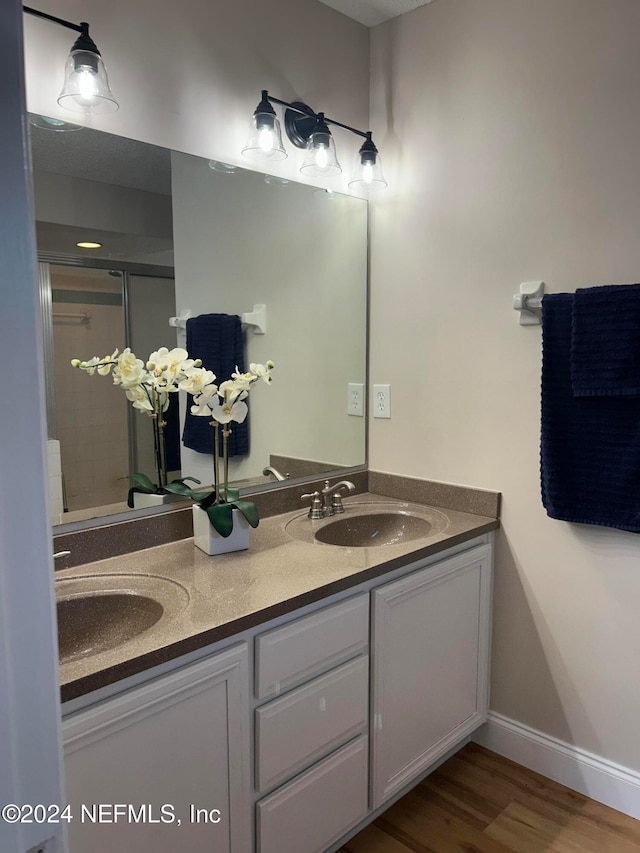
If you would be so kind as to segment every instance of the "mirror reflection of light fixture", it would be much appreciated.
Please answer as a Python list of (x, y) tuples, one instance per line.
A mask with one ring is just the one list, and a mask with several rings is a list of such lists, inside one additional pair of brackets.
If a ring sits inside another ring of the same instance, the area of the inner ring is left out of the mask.
[(267, 184), (279, 186), (287, 186), (290, 182), (288, 179), (281, 177), (268, 174), (265, 174), (264, 178), (264, 182)]
[(224, 174), (231, 175), (237, 173), (239, 167), (228, 163), (211, 159), (208, 163), (210, 169)]
[(90, 114), (110, 112), (117, 110), (119, 106), (110, 89), (106, 71), (100, 52), (89, 34), (89, 25), (85, 21), (78, 24), (44, 13), (30, 7), (23, 6), (24, 12), (71, 29), (80, 34), (72, 46), (65, 68), (65, 78), (63, 88), (57, 100), (60, 106), (72, 111)]
[(272, 104), (277, 104), (285, 107), (284, 122), (287, 137), (297, 147), (305, 149), (305, 156), (300, 171), (307, 176), (324, 177), (340, 174), (342, 170), (337, 158), (335, 144), (328, 125), (334, 125), (364, 138), (349, 186), (360, 191), (368, 192), (386, 187), (387, 183), (383, 175), (378, 150), (373, 142), (371, 131), (362, 131), (326, 117), (322, 111), (317, 113), (301, 101), (287, 102), (269, 95), (267, 90), (262, 90), (260, 102), (253, 115), (249, 139), (241, 152), (250, 159), (259, 161), (266, 159), (285, 159), (287, 154), (283, 146), (279, 122)]
[(70, 132), (84, 129), (81, 125), (66, 122), (60, 119), (34, 114), (29, 114), (29, 123), (33, 126), (43, 129), (55, 132)]

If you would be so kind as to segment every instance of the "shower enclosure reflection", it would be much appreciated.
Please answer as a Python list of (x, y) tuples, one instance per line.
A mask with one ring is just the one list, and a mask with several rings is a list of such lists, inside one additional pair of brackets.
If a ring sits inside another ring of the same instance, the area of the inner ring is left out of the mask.
[[(54, 405), (50, 456), (52, 467), (59, 452), (60, 469), (52, 472), (51, 505), (54, 517), (71, 512), (76, 519), (99, 505), (117, 513), (126, 510), (129, 471), (154, 471), (152, 426), (150, 419), (133, 410), (122, 391), (106, 377), (92, 377), (70, 368), (71, 359), (105, 355), (129, 345), (134, 352), (147, 355), (166, 334), (166, 318), (175, 311), (175, 289), (173, 278), (138, 274), (125, 270), (109, 270), (58, 264), (43, 264), (43, 274), (49, 277), (52, 311), (53, 377)], [(171, 479), (180, 475), (177, 398), (167, 414), (166, 440), (167, 466)]]

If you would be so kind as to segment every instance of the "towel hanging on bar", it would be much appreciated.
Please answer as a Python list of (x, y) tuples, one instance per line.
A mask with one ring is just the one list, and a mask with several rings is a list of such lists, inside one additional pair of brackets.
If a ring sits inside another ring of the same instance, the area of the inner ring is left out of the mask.
[(579, 289), (575, 292), (572, 313), (571, 376), (573, 393), (578, 396), (640, 396), (640, 284), (625, 285), (610, 285)]
[[(204, 367), (215, 374), (217, 384), (231, 378), (231, 374), (238, 368), (241, 373), (245, 371), (244, 347), (240, 316), (235, 315), (218, 314), (207, 314), (186, 320), (186, 348), (191, 358), (201, 358)], [(190, 415), (193, 397), (188, 394), (183, 439), (184, 446), (201, 453), (213, 455), (213, 432), (208, 418)], [(229, 456), (247, 455), (249, 451), (249, 414), (242, 424), (233, 423), (229, 440)]]
[(604, 396), (575, 396), (572, 389), (570, 364), (572, 319), (574, 303), (574, 294), (551, 294), (544, 296), (542, 303), (542, 327), (543, 339), (541, 441), (540, 457), (542, 502), (550, 517), (566, 521), (598, 525), (640, 532), (640, 397)]

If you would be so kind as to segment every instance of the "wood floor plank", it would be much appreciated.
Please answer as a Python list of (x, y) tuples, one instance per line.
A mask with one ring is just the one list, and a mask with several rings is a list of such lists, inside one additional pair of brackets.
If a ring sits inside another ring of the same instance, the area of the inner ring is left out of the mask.
[(542, 850), (557, 853), (633, 853), (638, 853), (638, 844), (617, 835), (613, 836), (607, 829), (580, 815), (564, 815), (563, 819), (555, 820), (542, 815), (514, 800), (497, 820), (486, 829), (487, 834), (503, 843), (509, 848), (520, 853), (538, 853)]
[(411, 849), (396, 839), (389, 835), (375, 823), (367, 827), (340, 849), (346, 853), (410, 853)]
[(431, 853), (458, 853), (462, 850), (476, 853), (508, 853), (508, 849), (500, 842), (484, 834), (482, 830), (453, 816), (448, 810), (444, 810), (434, 801), (426, 800), (413, 790), (395, 804), (379, 819), (386, 832), (402, 842), (412, 850)]
[(640, 821), (593, 800), (588, 800), (581, 811), (582, 815), (593, 820), (608, 831), (616, 836), (635, 843), (640, 851)]
[(475, 744), (469, 744), (385, 812), (373, 823), (341, 849), (345, 853), (640, 853), (640, 822), (609, 808)]

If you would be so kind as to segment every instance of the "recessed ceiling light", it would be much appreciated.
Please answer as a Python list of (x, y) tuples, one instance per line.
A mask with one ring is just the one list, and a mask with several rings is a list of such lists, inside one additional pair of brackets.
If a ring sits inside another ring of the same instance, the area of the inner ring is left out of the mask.
[(86, 241), (76, 242), (76, 247), (84, 249), (97, 249), (102, 247), (102, 243), (96, 242)]

